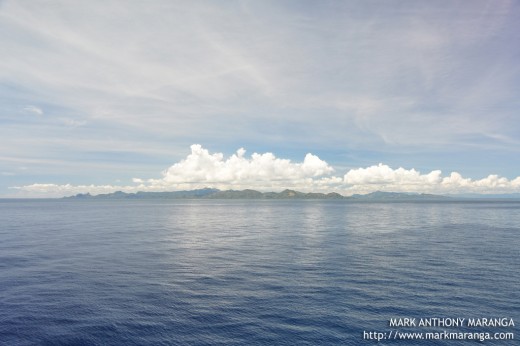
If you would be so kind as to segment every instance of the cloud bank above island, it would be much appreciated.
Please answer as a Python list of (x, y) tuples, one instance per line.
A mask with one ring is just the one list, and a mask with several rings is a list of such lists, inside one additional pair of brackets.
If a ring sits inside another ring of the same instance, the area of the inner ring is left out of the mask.
[(189, 190), (209, 187), (224, 190), (255, 189), (261, 191), (280, 191), (287, 188), (307, 192), (337, 192), (344, 195), (361, 194), (377, 191), (447, 194), (476, 193), (483, 194), (520, 192), (520, 176), (512, 180), (493, 174), (477, 180), (466, 178), (454, 171), (444, 177), (439, 169), (423, 174), (415, 169), (393, 168), (381, 163), (364, 168), (350, 169), (343, 175), (317, 156), (309, 153), (304, 158), (302, 162), (293, 162), (288, 159), (278, 158), (272, 153), (254, 153), (248, 157), (245, 149), (241, 148), (227, 158), (221, 153), (211, 153), (199, 144), (193, 144), (190, 154), (164, 171), (161, 178), (133, 178), (133, 184), (125, 185), (82, 185), (39, 183), (11, 188), (18, 190), (20, 195), (36, 197), (40, 196), (57, 197), (74, 195), (80, 193), (100, 194), (118, 191), (130, 192), (147, 191), (168, 191)]

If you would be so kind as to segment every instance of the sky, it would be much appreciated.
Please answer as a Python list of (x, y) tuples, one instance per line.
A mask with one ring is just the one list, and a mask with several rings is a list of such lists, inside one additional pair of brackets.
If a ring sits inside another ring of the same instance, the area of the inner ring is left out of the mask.
[(207, 187), (279, 191), (289, 187), (300, 191), (337, 192), (346, 195), (379, 191), (442, 193), (519, 193), (520, 185), (520, 2), (503, 0), (427, 1), (418, 0), (384, 1), (196, 1), (0, 1), (0, 197), (60, 197), (89, 192), (93, 194), (121, 191), (173, 191)]

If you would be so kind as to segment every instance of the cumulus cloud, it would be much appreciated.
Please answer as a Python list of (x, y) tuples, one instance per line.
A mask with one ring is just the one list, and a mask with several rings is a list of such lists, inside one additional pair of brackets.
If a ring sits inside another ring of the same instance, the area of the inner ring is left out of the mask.
[(170, 167), (165, 173), (165, 180), (170, 181), (191, 182), (205, 180), (209, 182), (232, 181), (255, 179), (266, 180), (285, 180), (319, 176), (328, 173), (332, 172), (332, 168), (324, 161), (309, 153), (305, 157), (303, 163), (292, 163), (290, 160), (277, 158), (271, 153), (260, 154), (254, 153), (250, 159), (244, 157), (246, 151), (242, 148), (240, 149), (228, 159), (224, 160), (222, 153), (210, 154), (208, 150), (204, 149), (201, 145), (196, 144), (191, 146), (191, 154), (184, 160)]
[(495, 175), (489, 175), (488, 177), (478, 180), (474, 180), (470, 178), (464, 178), (459, 172), (452, 172), (450, 175), (443, 177), (441, 170), (435, 170), (426, 174), (422, 174), (414, 169), (405, 169), (401, 167), (394, 169), (383, 163), (365, 168), (352, 169), (345, 174), (343, 179), (348, 191), (369, 192), (378, 190), (402, 192), (435, 193), (453, 194), (460, 193), (505, 193), (518, 192), (520, 189), (520, 176), (513, 180)]
[(227, 158), (221, 153), (211, 153), (198, 144), (193, 144), (191, 148), (191, 153), (185, 158), (174, 164), (162, 173), (162, 177), (148, 179), (134, 178), (131, 185), (77, 185), (37, 184), (15, 187), (22, 193), (31, 195), (62, 196), (84, 193), (98, 194), (119, 191), (131, 192), (144, 191), (170, 191), (210, 187), (222, 189), (255, 189), (263, 191), (278, 191), (288, 188), (302, 191), (329, 192), (334, 191), (347, 195), (358, 193), (367, 193), (379, 190), (386, 191), (448, 194), (453, 193), (505, 193), (520, 192), (520, 177), (511, 180), (493, 174), (479, 180), (464, 177), (459, 173), (453, 172), (444, 177), (439, 169), (424, 174), (414, 169), (406, 169), (401, 167), (394, 169), (382, 163), (364, 168), (350, 169), (343, 177), (334, 175), (334, 169), (326, 162), (309, 152), (301, 162), (293, 162), (289, 159), (279, 158), (271, 153), (254, 153), (248, 157), (245, 149), (241, 148)]
[(307, 190), (319, 182), (321, 176), (327, 175), (333, 172), (333, 168), (315, 155), (308, 153), (302, 163), (294, 163), (287, 159), (278, 158), (272, 153), (259, 154), (254, 152), (249, 159), (245, 156), (246, 150), (242, 148), (225, 160), (223, 153), (211, 154), (200, 145), (194, 143), (191, 147), (191, 153), (183, 160), (175, 164), (166, 170), (161, 179), (151, 179), (147, 181), (153, 187), (164, 186), (216, 186), (236, 188), (257, 188), (263, 190), (269, 188), (301, 187)]
[(441, 181), (441, 171), (437, 170), (433, 171), (426, 175), (422, 175), (414, 169), (407, 170), (401, 167), (395, 170), (381, 163), (379, 165), (366, 168), (352, 169), (344, 176), (345, 183), (349, 185), (362, 185), (373, 184), (377, 185), (392, 184), (399, 183), (397, 184), (415, 185), (434, 184)]

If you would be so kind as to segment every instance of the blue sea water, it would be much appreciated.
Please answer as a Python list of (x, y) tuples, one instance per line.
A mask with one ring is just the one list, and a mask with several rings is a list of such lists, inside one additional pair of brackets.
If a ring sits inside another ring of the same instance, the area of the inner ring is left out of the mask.
[[(518, 341), (520, 321), (520, 203), (511, 202), (421, 203), (348, 203), (344, 201), (184, 200), (0, 200), (0, 345), (352, 345), (365, 344), (448, 345), (483, 343), (470, 341), (386, 340), (368, 340), (365, 333), (399, 331), (514, 332), (515, 341), (486, 340), (485, 345), (511, 345)], [(497, 328), (397, 328), (388, 326), (391, 318), (512, 318), (517, 326)]]

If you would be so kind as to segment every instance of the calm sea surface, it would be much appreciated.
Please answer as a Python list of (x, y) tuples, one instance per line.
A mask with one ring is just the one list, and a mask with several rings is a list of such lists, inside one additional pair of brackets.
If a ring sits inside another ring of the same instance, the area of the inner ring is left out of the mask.
[[(469, 203), (349, 203), (342, 201), (215, 201), (193, 200), (159, 201), (150, 200), (94, 201), (68, 200), (0, 200), (0, 345), (337, 345), (377, 344), (365, 333), (398, 331), (513, 332), (516, 340), (502, 341), (485, 340), (484, 345), (513, 345), (520, 337), (520, 203), (506, 202)], [(389, 319), (398, 317), (423, 318), (513, 318), (516, 327), (449, 328), (389, 327)], [(382, 340), (378, 344), (437, 345), (476, 344), (470, 341)]]

